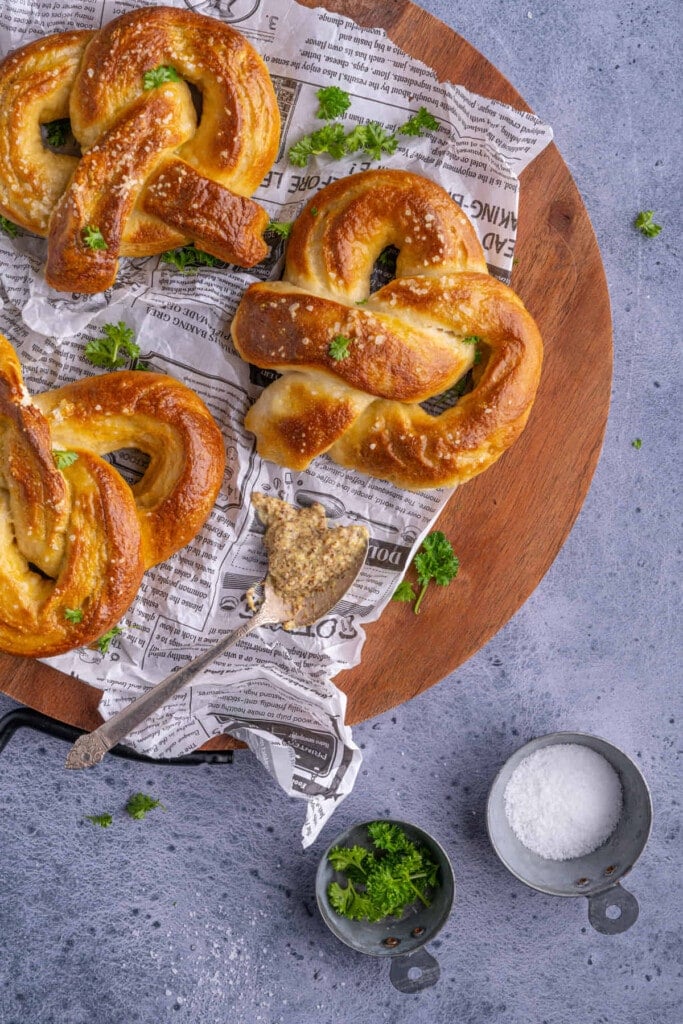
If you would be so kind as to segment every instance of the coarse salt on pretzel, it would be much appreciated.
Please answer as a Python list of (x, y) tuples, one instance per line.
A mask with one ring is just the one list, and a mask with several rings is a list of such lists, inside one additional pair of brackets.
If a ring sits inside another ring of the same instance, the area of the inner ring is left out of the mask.
[[(183, 384), (163, 375), (138, 371), (122, 371), (84, 379), (31, 398), (23, 385), (20, 365), (12, 346), (0, 335), (0, 651), (45, 658), (95, 641), (118, 621), (135, 598), (144, 570), (167, 558), (192, 539), (208, 517), (222, 482), (225, 459), (222, 435), (201, 399)], [(142, 478), (131, 488), (102, 456), (122, 448), (136, 448), (150, 457)], [(75, 460), (61, 470), (56, 467), (53, 451), (73, 452)]]
[[(256, 434), (258, 451), (266, 458), (293, 469), (302, 469), (324, 451), (340, 464), (414, 490), (461, 483), (487, 468), (513, 443), (526, 424), (540, 379), (543, 346), (536, 324), (515, 292), (488, 274), (483, 250), (466, 215), (441, 187), (421, 176), (402, 171), (376, 170), (355, 175), (329, 184), (309, 202), (291, 230), (283, 281), (254, 284), (246, 290), (232, 323), (233, 340), (242, 357), (259, 367), (277, 370), (284, 375), (267, 387), (246, 415), (245, 426)], [(472, 368), (474, 389), (439, 415), (432, 416), (418, 404), (454, 386)], [(369, 295), (371, 270), (380, 253), (390, 244), (399, 249), (395, 280)], [(334, 339), (343, 340), (342, 358), (335, 358)]]
[[(162, 6), (136, 9), (116, 18), (97, 33), (61, 33), (41, 39), (9, 55), (0, 65), (0, 126), (7, 129), (0, 146), (0, 213), (48, 238), (47, 282), (59, 290), (94, 293), (114, 284), (119, 255), (146, 256), (194, 241), (196, 246), (228, 262), (251, 267), (269, 252), (262, 236), (269, 220), (267, 212), (250, 198), (276, 157), (280, 122), (275, 94), (265, 64), (248, 41), (225, 23), (196, 13)], [(82, 151), (81, 158), (51, 152), (42, 143), (40, 124), (68, 115)], [(162, 67), (171, 79), (148, 89), (144, 76)], [(96, 227), (101, 237), (96, 248), (87, 246), (87, 229)], [(201, 92), (201, 115), (198, 119), (189, 84)]]

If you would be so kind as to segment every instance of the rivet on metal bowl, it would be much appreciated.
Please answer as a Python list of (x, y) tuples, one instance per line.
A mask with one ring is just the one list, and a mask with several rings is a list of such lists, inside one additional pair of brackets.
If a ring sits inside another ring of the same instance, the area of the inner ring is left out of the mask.
[(426, 928), (418, 926), (413, 929), (412, 928), (411, 935), (414, 937), (418, 937), (424, 933)]
[(383, 940), (383, 945), (390, 947), (395, 947), (399, 945), (401, 940), (396, 937), (389, 936)]
[(616, 869), (616, 865), (611, 865), (606, 868), (604, 872), (605, 875), (608, 876), (612, 875)]
[(587, 885), (590, 881), (590, 879), (583, 877), (579, 879), (578, 879), (576, 883), (577, 886), (581, 886), (582, 887)]

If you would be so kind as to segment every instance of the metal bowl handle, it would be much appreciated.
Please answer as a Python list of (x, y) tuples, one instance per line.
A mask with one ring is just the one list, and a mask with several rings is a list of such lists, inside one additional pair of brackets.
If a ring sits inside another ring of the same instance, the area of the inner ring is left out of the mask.
[[(412, 994), (432, 986), (437, 982), (440, 976), (440, 967), (438, 961), (429, 953), (423, 947), (412, 953), (392, 957), (390, 969), (390, 980), (394, 987), (403, 993)], [(411, 974), (417, 975), (411, 978)]]
[[(630, 928), (638, 918), (639, 910), (639, 905), (635, 896), (617, 884), (608, 889), (588, 897), (588, 916), (591, 926), (598, 932), (609, 935), (621, 933)], [(614, 912), (612, 908), (617, 908), (618, 914)]]

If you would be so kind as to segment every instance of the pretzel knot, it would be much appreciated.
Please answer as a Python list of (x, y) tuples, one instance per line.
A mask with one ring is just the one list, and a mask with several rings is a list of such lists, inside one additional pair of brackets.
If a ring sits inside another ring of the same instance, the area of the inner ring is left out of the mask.
[[(180, 382), (159, 374), (128, 370), (85, 379), (30, 398), (23, 384), (19, 361), (9, 342), (0, 335), (0, 650), (23, 655), (47, 657), (93, 642), (117, 622), (135, 598), (144, 571), (188, 543), (207, 519), (221, 484), (225, 461), (222, 435), (200, 398)], [(133, 489), (101, 455), (124, 448), (136, 448), (150, 457), (148, 467)]]
[[(431, 181), (407, 172), (378, 170), (355, 175), (328, 185), (305, 207), (290, 236), (283, 281), (249, 286), (233, 319), (233, 340), (242, 357), (260, 367), (279, 370), (284, 375), (267, 387), (246, 416), (246, 427), (256, 434), (259, 454), (289, 468), (302, 469), (324, 451), (340, 464), (389, 481), (409, 490), (461, 483), (488, 467), (513, 443), (527, 421), (539, 381), (543, 346), (536, 324), (513, 291), (487, 274), (483, 251), (467, 217), (445, 191)], [(431, 415), (419, 404), (453, 387), (471, 368), (474, 388), (439, 415)], [(399, 249), (395, 280), (369, 295), (371, 271), (382, 251), (391, 244)]]
[[(102, 291), (114, 284), (119, 256), (146, 256), (194, 241), (198, 248), (239, 266), (253, 266), (269, 252), (262, 236), (270, 218), (250, 197), (276, 158), (280, 121), (275, 95), (265, 64), (247, 40), (225, 23), (190, 11), (159, 7), (134, 10), (114, 20), (98, 32), (66, 32), (39, 39), (9, 55), (0, 65), (0, 212), (35, 233), (48, 237), (47, 283), (60, 290), (91, 293)], [(43, 145), (40, 124), (70, 116), (72, 132), (81, 146), (81, 158), (52, 151)], [(198, 121), (189, 83), (201, 93), (201, 115)], [(92, 248), (94, 227), (101, 235)]]

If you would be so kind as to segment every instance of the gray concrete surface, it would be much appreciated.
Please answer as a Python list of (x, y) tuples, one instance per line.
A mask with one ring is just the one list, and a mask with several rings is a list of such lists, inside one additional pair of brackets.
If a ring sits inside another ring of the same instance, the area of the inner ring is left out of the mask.
[[(354, 730), (366, 758), (355, 789), (311, 852), (300, 850), (301, 805), (284, 798), (250, 753), (239, 753), (233, 765), (175, 769), (109, 760), (94, 773), (65, 776), (63, 742), (19, 733), (0, 757), (0, 1023), (5, 1024), (183, 1024), (368, 1024), (386, 1020), (396, 1024), (673, 1024), (681, 1019), (679, 875), (680, 780), (675, 759), (681, 716), (679, 643), (676, 638), (680, 563), (677, 445), (680, 401), (680, 147), (680, 12), (678, 2), (482, 0), (475, 4), (422, 0), (497, 65), (550, 125), (589, 210), (603, 254), (613, 304), (615, 359), (613, 401), (603, 453), (588, 499), (565, 546), (541, 585), (509, 624), (460, 670), (415, 700)], [(489, 782), (506, 756), (529, 737), (560, 728), (595, 732), (633, 755), (652, 788), (656, 816), (651, 841), (627, 883), (641, 903), (640, 919), (625, 935), (607, 938), (589, 928), (584, 900), (557, 900), (524, 888), (498, 863), (486, 839), (483, 811)], [(443, 971), (438, 985), (418, 995), (401, 995), (389, 984), (387, 964), (353, 953), (334, 940), (314, 909), (313, 884), (317, 857), (333, 834), (357, 820), (386, 814), (410, 819), (438, 836), (452, 856), (458, 887), (453, 915), (434, 947)], [(129, 794), (141, 788), (160, 797), (168, 809), (138, 824), (121, 816)], [(652, 207), (665, 231), (652, 241), (631, 227), (636, 212)], [(84, 813), (113, 811), (116, 824), (105, 832), (83, 821)], [(14, 705), (0, 697), (0, 713)]]

